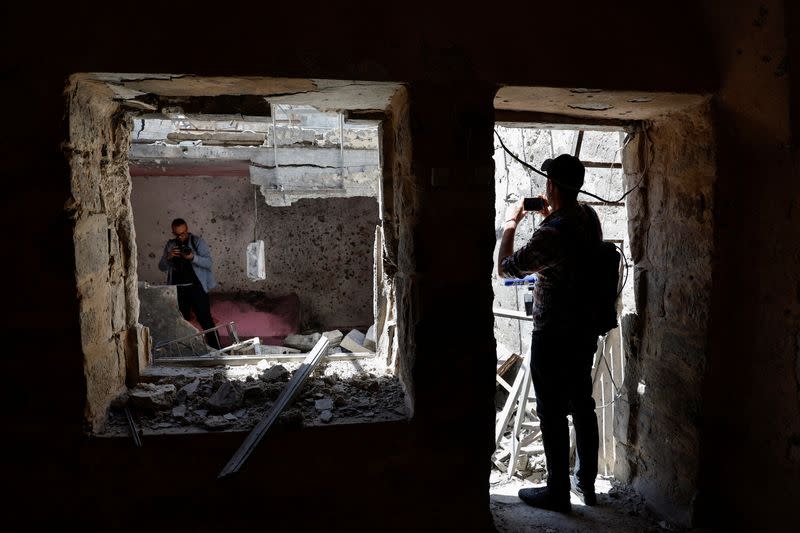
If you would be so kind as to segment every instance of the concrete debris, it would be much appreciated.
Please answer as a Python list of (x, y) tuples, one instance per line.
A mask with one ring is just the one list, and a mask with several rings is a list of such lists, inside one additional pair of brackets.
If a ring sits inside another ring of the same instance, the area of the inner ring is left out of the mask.
[(301, 353), (301, 350), (284, 346), (264, 345), (257, 345), (257, 351), (258, 355), (284, 355)]
[(330, 411), (334, 406), (334, 401), (329, 398), (320, 399), (315, 401), (315, 409), (318, 411)]
[(229, 420), (222, 416), (217, 415), (213, 415), (206, 418), (203, 422), (204, 427), (210, 430), (218, 430), (225, 429), (233, 425), (233, 421)]
[(314, 347), (321, 337), (322, 333), (314, 333), (309, 335), (296, 335), (298, 334), (288, 335), (284, 340), (284, 345), (291, 348), (295, 348), (303, 352), (309, 352)]
[(323, 335), (329, 339), (329, 350), (333, 348), (338, 347), (343, 339), (343, 333), (338, 330), (329, 331), (323, 332)]
[[(143, 431), (164, 431), (181, 426), (187, 430), (217, 430), (230, 429), (246, 431), (256, 426), (286, 387), (286, 381), (301, 363), (286, 362), (280, 365), (274, 365), (262, 371), (254, 364), (228, 368), (197, 376), (178, 375), (165, 377), (157, 384), (144, 384), (131, 391), (133, 400), (128, 403)], [(366, 368), (354, 369), (350, 362), (328, 363), (323, 372), (308, 378), (299, 398), (279, 417), (277, 423), (291, 427), (319, 424), (338, 424), (352, 422), (399, 420), (406, 417), (404, 393), (398, 379), (388, 375), (380, 375), (386, 368), (365, 360)], [(128, 435), (127, 421), (120, 409), (109, 413), (109, 429), (122, 435)], [(247, 369), (247, 372), (233, 372), (232, 368)]]
[(242, 395), (243, 401), (247, 404), (254, 404), (263, 401), (266, 397), (266, 395), (263, 383), (259, 381), (252, 381), (245, 384), (242, 389)]
[(269, 364), (265, 359), (260, 361), (256, 364), (257, 369), (262, 372), (268, 368)]
[(217, 412), (217, 413), (229, 411), (239, 406), (242, 400), (240, 390), (230, 382), (224, 382), (219, 388), (208, 400), (206, 404), (212, 412)]
[(157, 410), (166, 408), (172, 406), (176, 393), (176, 388), (173, 384), (157, 385), (146, 383), (141, 383), (131, 390), (129, 395), (131, 404), (136, 407), (143, 409)]
[(366, 335), (355, 329), (352, 329), (342, 340), (340, 345), (344, 349), (354, 353), (364, 352), (366, 351), (363, 345)]
[(375, 352), (377, 347), (376, 342), (375, 332), (375, 328), (374, 324), (368, 328), (364, 341), (363, 345), (366, 350), (370, 352)]
[(182, 387), (181, 390), (185, 392), (190, 397), (196, 393), (200, 384), (200, 379), (198, 378), (192, 382)]
[(283, 382), (288, 381), (289, 377), (289, 373), (287, 369), (282, 365), (275, 365), (263, 372), (260, 377), (261, 380), (267, 382)]

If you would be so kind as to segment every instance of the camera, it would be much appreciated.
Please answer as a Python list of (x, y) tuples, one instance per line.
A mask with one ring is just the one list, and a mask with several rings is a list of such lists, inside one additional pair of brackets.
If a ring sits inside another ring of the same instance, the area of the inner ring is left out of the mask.
[(187, 245), (181, 245), (179, 250), (181, 255), (188, 255), (193, 253), (193, 251), (191, 247)]
[(524, 211), (541, 211), (544, 207), (544, 200), (541, 198), (535, 197), (537, 198), (523, 198), (523, 207)]

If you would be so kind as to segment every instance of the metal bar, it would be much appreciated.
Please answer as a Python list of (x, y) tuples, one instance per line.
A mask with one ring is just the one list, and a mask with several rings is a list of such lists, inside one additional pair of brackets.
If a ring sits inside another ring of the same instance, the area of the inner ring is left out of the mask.
[(581, 150), (584, 133), (584, 130), (579, 130), (578, 132), (575, 150), (574, 156), (579, 159)]
[(493, 314), (497, 317), (517, 319), (527, 321), (531, 321), (534, 319), (530, 316), (527, 316), (524, 311), (518, 311), (506, 309), (498, 308), (493, 308)]
[(282, 410), (291, 402), (300, 389), (302, 385), (327, 352), (329, 341), (327, 337), (322, 336), (299, 369), (294, 374), (291, 380), (283, 390), (272, 408), (265, 417), (250, 433), (219, 474), (217, 478), (225, 478), (237, 472), (252, 453), (260, 441), (277, 419)]
[(124, 409), (128, 423), (128, 426), (136, 447), (141, 448), (142, 446), (142, 442), (139, 430), (131, 413), (129, 408), (126, 406)]
[[(299, 362), (304, 360), (308, 354), (284, 354), (279, 355), (225, 355), (205, 357), (166, 357), (158, 358), (155, 362), (155, 366), (174, 367), (207, 367), (223, 365), (237, 366), (242, 365), (254, 365), (263, 360), (270, 362)], [(373, 353), (357, 353), (355, 354), (334, 354), (325, 356), (325, 361), (329, 362), (354, 361), (373, 358), (377, 355)]]

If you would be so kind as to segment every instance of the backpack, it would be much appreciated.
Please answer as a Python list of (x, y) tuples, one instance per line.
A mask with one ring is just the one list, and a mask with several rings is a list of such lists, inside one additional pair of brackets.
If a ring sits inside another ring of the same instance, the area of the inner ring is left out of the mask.
[[(601, 241), (588, 250), (581, 253), (579, 260), (581, 267), (578, 272), (578, 293), (579, 297), (575, 302), (578, 320), (585, 321), (593, 333), (602, 336), (618, 326), (617, 311), (617, 302), (621, 291), (620, 281), (621, 256), (618, 246), (611, 242)], [(554, 221), (549, 224), (554, 227), (560, 227), (563, 223)], [(575, 236), (574, 229), (567, 226), (567, 232)]]
[(590, 328), (600, 337), (618, 326), (617, 313), (617, 302), (620, 292), (620, 277), (621, 255), (614, 243), (602, 241), (590, 255), (586, 292), (588, 299), (588, 312)]

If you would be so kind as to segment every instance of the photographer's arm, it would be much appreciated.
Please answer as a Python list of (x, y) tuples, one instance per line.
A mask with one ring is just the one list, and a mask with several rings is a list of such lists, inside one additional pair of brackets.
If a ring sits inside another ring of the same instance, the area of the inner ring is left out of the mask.
[(505, 220), (503, 226), (503, 232), (498, 253), (497, 268), (497, 273), (500, 278), (508, 278), (517, 277), (512, 274), (505, 272), (503, 265), (505, 259), (513, 254), (513, 247), (516, 227), (518, 223), (525, 215), (523, 208), (523, 200), (520, 201), (508, 207), (506, 211)]
[(196, 245), (197, 249), (190, 260), (192, 261), (194, 265), (200, 268), (208, 270), (212, 270), (213, 263), (210, 250), (204, 239), (198, 237)]
[(165, 246), (164, 251), (158, 265), (160, 271), (167, 272), (170, 266), (170, 259), (175, 255), (171, 252), (174, 246), (169, 240)]

